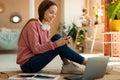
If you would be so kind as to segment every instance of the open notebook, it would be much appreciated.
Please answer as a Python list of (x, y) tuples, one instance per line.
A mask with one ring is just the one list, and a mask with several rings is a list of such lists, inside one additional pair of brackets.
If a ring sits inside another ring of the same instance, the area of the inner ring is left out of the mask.
[(58, 80), (60, 76), (58, 75), (49, 74), (35, 73), (19, 73), (19, 74), (9, 77), (9, 79), (7, 80)]

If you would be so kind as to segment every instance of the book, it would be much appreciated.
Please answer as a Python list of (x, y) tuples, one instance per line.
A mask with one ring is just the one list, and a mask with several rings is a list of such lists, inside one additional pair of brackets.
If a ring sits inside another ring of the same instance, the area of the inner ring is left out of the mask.
[(60, 76), (60, 75), (47, 74), (37, 73), (19, 73), (19, 74), (9, 77), (9, 79), (7, 80), (58, 80)]

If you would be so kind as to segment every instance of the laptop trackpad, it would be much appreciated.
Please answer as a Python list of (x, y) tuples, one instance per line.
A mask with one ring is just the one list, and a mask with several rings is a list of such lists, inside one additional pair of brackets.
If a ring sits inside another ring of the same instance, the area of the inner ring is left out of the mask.
[(76, 75), (72, 76), (65, 76), (64, 79), (71, 80), (82, 80), (82, 75)]

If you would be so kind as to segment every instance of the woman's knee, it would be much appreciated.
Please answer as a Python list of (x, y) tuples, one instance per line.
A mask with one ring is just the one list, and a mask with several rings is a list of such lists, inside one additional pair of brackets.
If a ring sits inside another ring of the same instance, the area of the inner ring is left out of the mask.
[(55, 34), (51, 39), (51, 41), (55, 41), (61, 38), (62, 36), (59, 34)]

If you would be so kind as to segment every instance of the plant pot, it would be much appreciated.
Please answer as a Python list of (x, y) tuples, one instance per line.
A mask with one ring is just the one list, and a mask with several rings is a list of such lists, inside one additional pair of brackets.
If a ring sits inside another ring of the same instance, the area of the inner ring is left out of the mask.
[(110, 31), (118, 31), (119, 33), (120, 29), (120, 20), (110, 20), (109, 25), (110, 23)]

